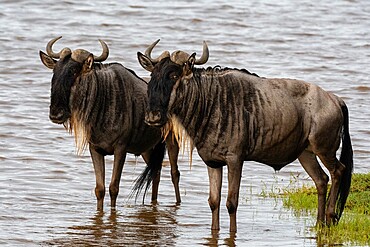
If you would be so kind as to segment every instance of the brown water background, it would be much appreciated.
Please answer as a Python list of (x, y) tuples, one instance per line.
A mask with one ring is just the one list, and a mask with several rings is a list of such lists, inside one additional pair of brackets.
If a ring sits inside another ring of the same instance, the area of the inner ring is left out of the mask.
[[(66, 46), (73, 49), (83, 48), (97, 54), (101, 51), (97, 38), (105, 39), (111, 50), (107, 62), (119, 62), (144, 77), (149, 76), (137, 62), (136, 54), (157, 39), (162, 40), (153, 52), (156, 56), (165, 49), (172, 51), (177, 49), (200, 53), (203, 39), (208, 42), (210, 53), (209, 65), (245, 68), (264, 77), (289, 77), (313, 82), (343, 97), (348, 105), (350, 113), (350, 128), (354, 151), (355, 173), (369, 172), (370, 107), (370, 2), (366, 0), (338, 1), (290, 1), (286, 0), (238, 1), (203, 0), (193, 1), (149, 1), (145, 0), (127, 1), (26, 1), (0, 0), (0, 246), (203, 246), (314, 246), (318, 244), (309, 229), (315, 221), (304, 216), (298, 218), (282, 206), (281, 199), (262, 198), (260, 193), (288, 186), (293, 176), (304, 182), (311, 181), (296, 161), (277, 173), (267, 166), (247, 161), (244, 166), (238, 214), (238, 233), (232, 237), (228, 232), (229, 221), (225, 204), (226, 178), (224, 182), (221, 215), (221, 232), (215, 236), (210, 233), (211, 214), (208, 205), (208, 179), (205, 166), (195, 152), (191, 168), (186, 153), (180, 159), (182, 205), (176, 206), (168, 165), (163, 168), (158, 205), (151, 205), (149, 195), (143, 204), (127, 198), (134, 180), (144, 168), (143, 161), (129, 154), (124, 168), (116, 212), (110, 212), (108, 195), (103, 214), (95, 212), (96, 204), (94, 192), (95, 180), (92, 166), (88, 152), (81, 156), (76, 155), (73, 138), (59, 125), (52, 124), (48, 118), (51, 71), (42, 65), (38, 54), (50, 39), (63, 35), (63, 39), (55, 45), (56, 51)], [(107, 180), (109, 181), (112, 161), (111, 156), (107, 162)]]

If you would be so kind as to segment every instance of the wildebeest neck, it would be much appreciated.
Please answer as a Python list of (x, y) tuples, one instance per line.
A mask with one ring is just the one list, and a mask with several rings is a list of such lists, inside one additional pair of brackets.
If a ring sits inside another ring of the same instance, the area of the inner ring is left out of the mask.
[[(193, 69), (193, 77), (189, 82), (178, 87), (174, 102), (169, 110), (169, 114), (173, 114), (177, 116), (193, 140), (196, 147), (201, 148), (206, 143), (212, 143), (216, 146), (220, 140), (224, 140), (227, 133), (238, 134), (248, 126), (240, 126), (231, 120), (247, 115), (245, 112), (253, 113), (253, 102), (256, 101), (256, 93), (254, 87), (246, 78), (247, 77), (253, 80), (259, 77), (243, 70), (223, 69), (217, 67), (205, 69)], [(243, 119), (244, 124), (248, 122), (248, 119)], [(240, 94), (232, 94), (232, 92), (240, 92)], [(212, 135), (208, 134), (211, 130)], [(208, 138), (214, 138), (209, 141)], [(243, 134), (248, 134), (247, 131)]]
[[(70, 102), (72, 114), (71, 123), (75, 133), (76, 139), (80, 133), (83, 139), (75, 141), (84, 143), (88, 141), (94, 144), (98, 145), (114, 145), (112, 142), (119, 139), (124, 135), (131, 136), (132, 140), (136, 140), (134, 134), (144, 132), (142, 128), (147, 127), (143, 122), (144, 110), (146, 106), (146, 93), (145, 95), (146, 86), (145, 82), (137, 77), (133, 72), (128, 70), (119, 64), (96, 64), (91, 72), (85, 74), (77, 79), (75, 84), (72, 88), (71, 98)], [(137, 126), (132, 130), (127, 126)]]

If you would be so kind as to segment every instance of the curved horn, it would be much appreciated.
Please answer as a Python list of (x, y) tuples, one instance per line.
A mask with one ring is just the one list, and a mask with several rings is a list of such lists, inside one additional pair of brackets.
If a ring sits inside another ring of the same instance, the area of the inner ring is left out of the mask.
[(157, 63), (158, 58), (154, 59), (151, 57), (151, 53), (153, 49), (157, 44), (160, 40), (159, 38), (158, 40), (157, 40), (153, 43), (145, 50), (145, 54), (152, 62), (153, 63)]
[(203, 49), (202, 56), (198, 59), (196, 59), (195, 63), (196, 65), (200, 65), (205, 64), (208, 60), (209, 56), (209, 52), (208, 47), (205, 41), (203, 41)]
[(150, 59), (153, 64), (156, 64), (157, 63), (162, 59), (166, 57), (169, 57), (170, 55), (171, 54), (167, 51), (164, 51), (160, 56), (154, 59), (151, 57), (151, 53), (153, 49), (157, 44), (160, 40), (159, 38), (158, 40), (157, 40), (148, 47), (145, 51), (145, 55)]
[(46, 47), (46, 51), (49, 56), (53, 58), (59, 59), (60, 58), (61, 50), (59, 53), (55, 53), (52, 51), (52, 47), (54, 43), (58, 40), (62, 38), (62, 36), (58, 36), (60, 37), (57, 37), (49, 41)]
[(108, 57), (109, 53), (109, 49), (107, 45), (103, 40), (99, 39), (99, 41), (103, 49), (102, 53), (101, 55), (97, 57), (98, 56), (94, 56), (94, 60), (97, 62), (101, 62), (105, 61)]

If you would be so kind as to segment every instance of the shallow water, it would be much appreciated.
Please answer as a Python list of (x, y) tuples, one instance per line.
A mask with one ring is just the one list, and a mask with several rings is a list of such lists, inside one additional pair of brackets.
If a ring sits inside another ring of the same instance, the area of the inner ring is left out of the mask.
[[(293, 175), (304, 181), (311, 181), (296, 161), (276, 174), (271, 168), (251, 162), (245, 162), (238, 212), (238, 233), (232, 237), (228, 232), (228, 217), (225, 205), (226, 182), (224, 182), (221, 215), (221, 232), (212, 236), (210, 229), (211, 215), (208, 205), (208, 181), (205, 166), (195, 152), (191, 168), (186, 154), (180, 158), (182, 204), (176, 206), (168, 165), (163, 168), (158, 205), (150, 205), (148, 196), (143, 204), (127, 199), (133, 181), (144, 168), (143, 161), (129, 154), (123, 173), (117, 211), (110, 212), (108, 195), (103, 214), (97, 213), (94, 191), (95, 181), (92, 165), (87, 152), (81, 156), (76, 155), (73, 138), (60, 126), (51, 123), (48, 118), (51, 71), (41, 64), (38, 53), (51, 38), (64, 35), (55, 46), (56, 51), (64, 47), (88, 49), (94, 53), (100, 53), (98, 38), (105, 40), (111, 49), (107, 62), (118, 62), (136, 71), (139, 76), (147, 77), (148, 73), (141, 68), (136, 58), (137, 51), (142, 51), (157, 38), (162, 39), (153, 52), (155, 56), (165, 49), (172, 51), (177, 49), (200, 53), (203, 39), (207, 41), (210, 51), (209, 66), (219, 65), (242, 68), (266, 77), (289, 77), (313, 82), (343, 97), (350, 110), (350, 127), (354, 151), (355, 173), (369, 172), (369, 143), (370, 131), (368, 127), (370, 92), (369, 77), (370, 41), (370, 4), (367, 0), (330, 2), (292, 1), (222, 1), (130, 1), (87, 1), (82, 4), (72, 1), (0, 1), (0, 55), (0, 245), (19, 246), (124, 246), (128, 245), (179, 246), (213, 245), (234, 246), (314, 246), (318, 244), (308, 229), (314, 223), (311, 218), (297, 218), (283, 207), (280, 200), (259, 197), (259, 193), (288, 185)], [(109, 182), (112, 158), (107, 161), (107, 179)]]

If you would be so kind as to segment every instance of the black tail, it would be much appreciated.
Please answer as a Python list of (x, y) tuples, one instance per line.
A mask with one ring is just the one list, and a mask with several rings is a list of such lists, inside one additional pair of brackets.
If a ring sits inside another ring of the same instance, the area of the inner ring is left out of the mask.
[(347, 105), (342, 105), (342, 111), (344, 119), (343, 125), (342, 142), (342, 148), (340, 158), (340, 162), (346, 167), (342, 176), (339, 188), (339, 197), (337, 201), (337, 206), (336, 204), (337, 209), (338, 221), (342, 214), (350, 189), (352, 175), (353, 169), (353, 153), (351, 141), (349, 133), (349, 115)]
[(143, 203), (146, 195), (146, 194), (153, 180), (156, 176), (161, 170), (162, 164), (164, 157), (166, 146), (165, 142), (159, 142), (153, 149), (146, 167), (145, 169), (142, 173), (135, 181), (134, 187), (133, 188), (130, 194), (130, 198), (131, 197), (136, 193), (135, 198), (135, 202), (145, 186), (143, 199)]

